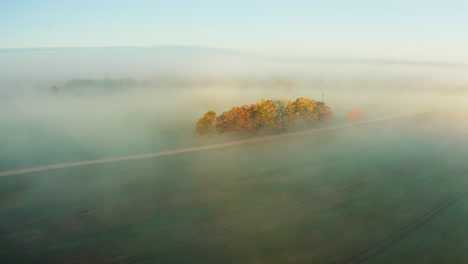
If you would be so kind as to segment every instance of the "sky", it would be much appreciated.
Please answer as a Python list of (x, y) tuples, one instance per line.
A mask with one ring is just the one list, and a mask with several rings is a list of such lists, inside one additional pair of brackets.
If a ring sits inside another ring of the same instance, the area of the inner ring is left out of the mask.
[(331, 0), (315, 1), (291, 0), (287, 1), (271, 0), (185, 0), (152, 1), (136, 0), (75, 0), (0, 0), (0, 49), (17, 48), (62, 47), (154, 46), (163, 45), (197, 45), (279, 56), (304, 56), (326, 58), (374, 59), (462, 63), (468, 63), (468, 0), (397, 0), (387, 1), (365, 0)]

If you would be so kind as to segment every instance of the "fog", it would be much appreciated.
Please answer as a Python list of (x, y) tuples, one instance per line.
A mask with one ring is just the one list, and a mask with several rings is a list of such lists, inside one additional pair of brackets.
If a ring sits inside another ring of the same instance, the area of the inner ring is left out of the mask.
[(334, 116), (333, 124), (346, 123), (345, 116), (347, 110), (354, 107), (362, 107), (368, 119), (400, 114), (405, 114), (457, 107), (461, 109), (467, 104), (468, 79), (464, 65), (444, 65), (427, 63), (348, 61), (263, 57), (229, 51), (199, 47), (170, 47), (148, 48), (85, 48), (22, 50), (7, 50), (0, 54), (0, 122), (2, 127), (0, 137), (0, 171), (69, 161), (93, 159), (159, 151), (197, 145), (207, 143), (194, 135), (194, 125), (197, 119), (208, 110), (215, 110), (218, 114), (234, 106), (253, 103), (262, 98), (268, 99), (306, 97), (318, 100), (322, 99), (332, 108)]
[[(311, 263), (343, 262), (384, 238), (395, 244), (393, 238), (412, 233), (403, 241), (419, 247), (412, 253), (426, 256), (428, 252), (418, 241), (438, 241), (434, 248), (458, 248), (465, 240), (463, 203), (457, 202), (465, 186), (468, 98), (467, 66), (417, 62), (358, 61), (269, 57), (201, 47), (156, 47), (147, 48), (7, 50), (0, 54), (0, 190), (1, 235), (5, 238), (1, 248), (8, 261), (30, 262), (39, 259), (49, 263), (70, 263), (70, 257), (81, 263), (134, 262), (154, 251), (147, 259), (160, 263), (207, 263), (254, 263), (271, 263), (272, 256), (279, 263), (289, 263), (301, 258)], [(231, 135), (217, 135), (211, 138), (195, 136), (195, 122), (210, 109), (219, 114), (235, 106), (255, 104), (260, 98), (277, 99), (282, 97), (292, 98), (305, 97), (325, 102), (332, 108), (333, 120), (312, 125), (308, 134), (290, 130), (280, 136), (250, 138)], [(9, 174), (16, 170), (52, 165), (162, 152), (168, 155), (130, 159)], [(367, 114), (361, 122), (351, 124), (346, 117), (347, 110), (359, 107)], [(447, 239), (434, 239), (432, 235), (444, 234), (447, 226), (456, 227)], [(446, 217), (431, 223), (431, 219), (451, 204)], [(408, 223), (421, 226), (422, 234), (406, 231)], [(393, 263), (406, 257), (404, 253), (377, 263)], [(463, 253), (450, 254), (455, 263), (463, 257)], [(184, 152), (163, 152), (189, 148)]]

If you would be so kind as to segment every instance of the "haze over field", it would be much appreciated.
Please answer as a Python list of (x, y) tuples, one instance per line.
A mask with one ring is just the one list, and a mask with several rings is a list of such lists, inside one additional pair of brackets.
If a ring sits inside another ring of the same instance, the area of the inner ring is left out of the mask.
[(1, 165), (3, 170), (50, 163), (85, 159), (83, 152), (94, 158), (101, 158), (155, 151), (199, 144), (194, 134), (194, 122), (206, 111), (212, 109), (219, 113), (237, 105), (252, 104), (262, 98), (305, 97), (321, 100), (322, 93), (327, 104), (332, 107), (336, 124), (344, 121), (346, 111), (353, 107), (363, 107), (369, 119), (386, 115), (411, 113), (465, 105), (468, 82), (462, 74), (458, 74), (466, 69), (461, 66), (446, 65), (369, 62), (307, 60), (303, 61), (251, 56), (236, 52), (200, 47), (175, 47), (122, 48), (87, 48), (45, 49), (4, 51), (0, 63), (2, 69), (1, 88), (1, 118), (3, 126), (2, 134)]
[(468, 65), (467, 4), (456, 0), (372, 1), (195, 1), (84, 1), (21, 0), (0, 3), (0, 69), (0, 238), (0, 263), (340, 263), (465, 263), (467, 239), (468, 139)]
[(343, 122), (347, 110), (354, 107), (362, 107), (369, 118), (436, 110), (451, 107), (464, 107), (467, 101), (468, 81), (462, 73), (466, 67), (457, 65), (394, 63), (374, 61), (320, 60), (309, 59), (301, 60), (249, 55), (239, 52), (204, 47), (163, 46), (140, 48), (80, 48), (3, 50), (0, 62), (3, 76), (0, 80), (2, 133), (1, 166), (3, 170), (67, 161), (110, 157), (155, 151), (201, 144), (194, 134), (194, 122), (205, 112), (210, 109), (220, 113), (236, 105), (251, 104), (262, 98), (307, 97), (319, 100), (323, 98), (333, 109), (335, 123)]

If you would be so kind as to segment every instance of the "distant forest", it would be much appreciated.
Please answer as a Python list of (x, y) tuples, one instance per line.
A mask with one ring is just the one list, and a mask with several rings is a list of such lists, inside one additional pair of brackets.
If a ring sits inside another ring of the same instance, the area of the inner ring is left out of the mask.
[(147, 79), (117, 78), (93, 79), (89, 78), (72, 79), (68, 80), (61, 84), (56, 84), (50, 86), (52, 92), (81, 92), (83, 93), (97, 91), (116, 91), (134, 88), (147, 88), (151, 87), (166, 88), (181, 88), (189, 86), (216, 87), (235, 87), (239, 89), (262, 88), (267, 88), (291, 90), (313, 87), (315, 89), (329, 91), (335, 90), (386, 91), (430, 92), (428, 91), (447, 93), (465, 93), (468, 89), (466, 86), (454, 83), (450, 84), (414, 77), (399, 78), (377, 77), (370, 78), (367, 76), (362, 78), (356, 77), (344, 77), (333, 80), (329, 78), (312, 76), (304, 79), (272, 77), (232, 77), (228, 78), (210, 77), (204, 77), (193, 78), (181, 76), (165, 75), (160, 75)]

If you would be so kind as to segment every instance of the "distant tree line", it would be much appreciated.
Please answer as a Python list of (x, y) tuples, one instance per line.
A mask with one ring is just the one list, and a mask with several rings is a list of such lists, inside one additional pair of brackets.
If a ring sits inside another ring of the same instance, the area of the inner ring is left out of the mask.
[(125, 90), (131, 88), (144, 88), (149, 87), (154, 84), (152, 81), (144, 80), (137, 80), (128, 78), (114, 79), (105, 78), (103, 79), (71, 79), (67, 81), (61, 85), (54, 85), (49, 87), (49, 93), (54, 94), (73, 94), (77, 95), (84, 94), (102, 94), (110, 92), (116, 92)]
[(84, 88), (88, 87), (91, 88), (95, 87), (118, 88), (139, 87), (148, 85), (151, 83), (148, 81), (136, 80), (127, 78), (121, 79), (110, 79), (107, 78), (103, 79), (74, 79), (68, 80), (65, 84), (65, 88)]
[(284, 132), (291, 128), (305, 126), (319, 122), (333, 119), (332, 116), (331, 108), (323, 102), (301, 97), (293, 101), (286, 98), (271, 100), (262, 99), (254, 104), (235, 107), (218, 115), (212, 110), (207, 112), (197, 121), (195, 132), (199, 135), (211, 136), (217, 133), (227, 133), (231, 132), (239, 134), (272, 134)]

